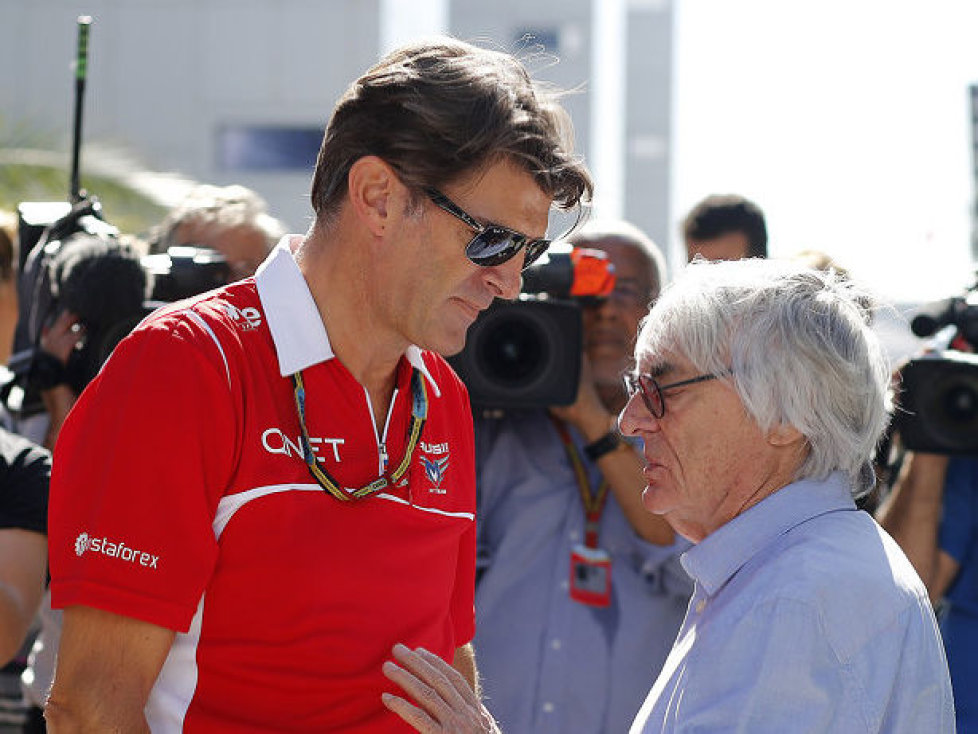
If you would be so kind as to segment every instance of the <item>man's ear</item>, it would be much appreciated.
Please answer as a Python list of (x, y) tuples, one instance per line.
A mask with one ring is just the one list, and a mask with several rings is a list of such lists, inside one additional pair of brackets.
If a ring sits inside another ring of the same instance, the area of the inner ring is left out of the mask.
[(402, 195), (404, 187), (391, 166), (381, 158), (372, 155), (359, 158), (351, 167), (348, 177), (348, 196), (351, 207), (356, 216), (375, 237), (383, 237), (389, 225), (390, 217), (397, 209), (395, 202)]
[(804, 441), (804, 435), (796, 428), (788, 424), (781, 424), (768, 432), (767, 437), (768, 443), (774, 446), (787, 446), (795, 443)]

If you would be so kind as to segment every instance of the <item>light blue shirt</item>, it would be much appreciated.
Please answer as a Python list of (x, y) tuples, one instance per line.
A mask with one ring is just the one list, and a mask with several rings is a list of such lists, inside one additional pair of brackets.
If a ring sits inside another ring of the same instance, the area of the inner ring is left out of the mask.
[[(507, 734), (577, 734), (620, 733), (626, 731), (674, 642), (693, 586), (680, 564), (678, 555), (690, 545), (685, 539), (667, 547), (649, 544), (636, 535), (610, 493), (600, 526), (599, 545), (611, 555), (611, 607), (601, 608), (583, 605), (569, 597), (570, 554), (573, 546), (584, 541), (584, 512), (574, 474), (557, 431), (543, 410), (512, 414), (503, 421), (481, 420), (476, 421), (479, 568), (482, 574), (476, 593), (477, 628), (473, 646), (488, 707)], [(593, 489), (602, 480), (599, 470), (584, 458)], [(579, 448), (581, 437), (571, 432)]]
[(632, 734), (712, 732), (863, 734), (869, 732), (945, 734), (955, 730), (951, 688), (941, 640), (924, 586), (897, 544), (864, 512), (856, 510), (843, 475), (834, 474), (824, 481), (801, 481), (784, 487), (711, 534), (683, 555), (683, 565), (695, 581), (695, 592), (674, 649), (632, 726)]

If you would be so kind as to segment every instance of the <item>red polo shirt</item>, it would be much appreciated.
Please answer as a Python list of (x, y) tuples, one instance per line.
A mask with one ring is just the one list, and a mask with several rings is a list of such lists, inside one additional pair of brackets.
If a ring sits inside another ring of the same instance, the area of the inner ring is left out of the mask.
[[(394, 641), (423, 646), (447, 659), (473, 636), (475, 501), (471, 414), (465, 388), (441, 357), (411, 347), (398, 367), (397, 390), (386, 426), (375, 426), (367, 393), (333, 354), (318, 311), (284, 241), (253, 278), (160, 310), (124, 340), (73, 410), (59, 438), (51, 483), (50, 538), (53, 606), (86, 605), (141, 619), (179, 632), (145, 710), (153, 731), (294, 731), (383, 732), (408, 729), (380, 703), (381, 690), (392, 690), (380, 671)], [(306, 385), (306, 424), (320, 465), (344, 487), (360, 487), (377, 477), (385, 451), (394, 467), (404, 453), (412, 399), (412, 364), (425, 374), (429, 415), (403, 485), (361, 502), (342, 502), (326, 494), (311, 477), (301, 455), (298, 422), (290, 374), (301, 369)]]

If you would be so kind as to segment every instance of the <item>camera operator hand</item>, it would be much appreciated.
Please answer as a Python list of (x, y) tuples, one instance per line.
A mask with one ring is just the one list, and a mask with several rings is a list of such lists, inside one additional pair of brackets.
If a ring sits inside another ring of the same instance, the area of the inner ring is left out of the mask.
[(575, 400), (572, 404), (564, 406), (553, 406), (549, 408), (551, 414), (575, 427), (589, 443), (604, 435), (611, 428), (616, 430), (617, 416), (612, 414), (604, 405), (595, 385), (589, 360), (586, 353), (581, 358), (581, 375)]
[[(57, 363), (51, 373), (58, 373), (57, 365), (60, 365), (60, 374), (64, 375), (69, 358), (73, 351), (80, 346), (85, 336), (85, 329), (76, 314), (66, 309), (61, 312), (50, 326), (45, 326), (41, 331), (40, 342), (41, 358)], [(78, 397), (66, 381), (53, 378), (50, 382), (41, 387), (40, 393), (42, 401), (49, 416), (50, 422), (43, 443), (44, 447), (53, 450), (60, 430), (68, 414)]]
[(580, 381), (575, 402), (567, 406), (550, 406), (551, 415), (575, 427), (589, 444), (602, 440), (610, 431), (618, 436), (619, 444), (615, 449), (602, 454), (595, 462), (608, 484), (631, 527), (644, 541), (659, 545), (671, 545), (675, 540), (675, 535), (670, 526), (660, 517), (649, 512), (641, 501), (646, 482), (642, 473), (643, 459), (618, 435), (617, 415), (609, 410), (597, 390), (587, 353), (582, 356)]

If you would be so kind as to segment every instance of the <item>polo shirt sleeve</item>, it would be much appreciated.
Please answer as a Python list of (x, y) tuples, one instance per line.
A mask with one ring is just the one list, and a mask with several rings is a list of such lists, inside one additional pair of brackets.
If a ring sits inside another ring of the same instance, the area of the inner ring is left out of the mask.
[(51, 483), (50, 550), (52, 605), (57, 608), (80, 604), (136, 618), (180, 632), (187, 632), (217, 558), (217, 543), (211, 521), (237, 456), (238, 412), (231, 387), (231, 374), (211, 334), (184, 317), (172, 316), (153, 320), (122, 341), (94, 381), (86, 388), (62, 429), (56, 449)]
[(13, 528), (33, 531), (43, 534), (47, 533), (48, 490), (51, 467), (51, 460), (49, 452), (26, 439), (0, 428), (0, 528)]
[(948, 464), (944, 490), (942, 516), (939, 532), (939, 546), (960, 564), (964, 562), (970, 549), (976, 520), (975, 513), (975, 495), (978, 491), (978, 462), (972, 459), (953, 457)]

